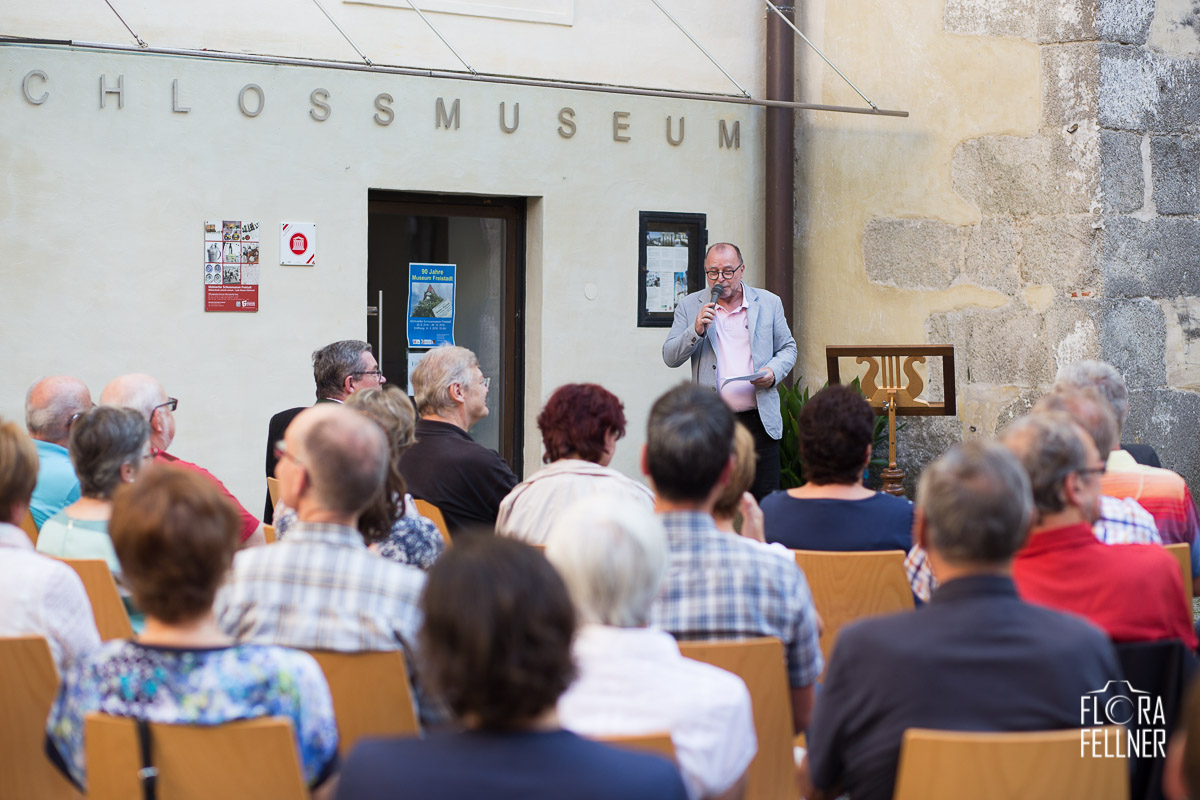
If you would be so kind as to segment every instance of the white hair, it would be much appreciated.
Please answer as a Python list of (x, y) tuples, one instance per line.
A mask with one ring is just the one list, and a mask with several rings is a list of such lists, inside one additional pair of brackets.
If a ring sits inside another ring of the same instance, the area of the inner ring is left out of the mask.
[(1119, 435), (1127, 420), (1129, 413), (1129, 399), (1126, 384), (1122, 375), (1114, 366), (1105, 362), (1094, 360), (1086, 360), (1067, 365), (1060, 369), (1056, 378), (1056, 384), (1072, 386), (1078, 388), (1094, 388), (1110, 405), (1116, 418)]
[(138, 411), (149, 421), (155, 406), (159, 405), (165, 401), (165, 393), (158, 381), (148, 374), (134, 373), (120, 376), (112, 380), (103, 390), (100, 400), (102, 405), (120, 406)]
[(619, 627), (639, 627), (647, 623), (650, 608), (666, 574), (668, 555), (665, 530), (652, 511), (610, 495), (598, 494), (575, 503), (557, 520), (547, 539), (546, 556), (561, 574), (582, 621)]

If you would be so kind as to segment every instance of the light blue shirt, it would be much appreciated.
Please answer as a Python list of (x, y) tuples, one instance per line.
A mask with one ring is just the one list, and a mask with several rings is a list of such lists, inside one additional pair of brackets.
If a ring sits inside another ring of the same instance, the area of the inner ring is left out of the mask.
[(81, 495), (80, 484), (77, 478), (66, 448), (56, 444), (34, 439), (39, 459), (38, 480), (32, 496), (30, 511), (39, 530), (46, 520), (62, 509), (78, 500)]

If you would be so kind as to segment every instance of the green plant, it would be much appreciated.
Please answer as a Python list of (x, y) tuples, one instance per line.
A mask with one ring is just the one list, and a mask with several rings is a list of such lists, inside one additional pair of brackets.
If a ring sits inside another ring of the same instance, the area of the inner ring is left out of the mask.
[[(783, 423), (783, 431), (779, 446), (781, 467), (781, 489), (788, 489), (802, 485), (805, 481), (805, 470), (797, 445), (798, 424), (797, 419), (801, 411), (810, 398), (810, 390), (806, 387), (802, 390), (797, 386), (780, 385), (778, 389)], [(874, 450), (885, 455), (871, 458), (868, 468), (884, 468), (889, 464), (886, 456), (888, 439), (887, 415), (876, 415), (873, 437)], [(855, 378), (850, 385), (862, 395), (859, 379)], [(897, 423), (897, 433), (904, 427), (903, 423)], [(828, 386), (826, 381), (821, 388)]]

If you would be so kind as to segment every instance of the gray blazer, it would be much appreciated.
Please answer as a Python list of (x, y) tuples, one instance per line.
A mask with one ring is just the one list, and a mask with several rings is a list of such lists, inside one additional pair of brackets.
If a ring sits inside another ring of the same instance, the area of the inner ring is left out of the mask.
[[(748, 310), (753, 367), (757, 370), (769, 366), (775, 377), (776, 384), (791, 372), (797, 358), (797, 348), (786, 319), (780, 298), (772, 293), (743, 284)], [(717, 367), (714, 347), (707, 337), (696, 336), (694, 326), (695, 318), (711, 296), (710, 290), (705, 289), (686, 296), (676, 307), (672, 328), (663, 346), (663, 359), (667, 366), (675, 368), (690, 358), (693, 379), (697, 384), (717, 390)], [(782, 420), (777, 389), (774, 385), (769, 388), (757, 388), (756, 393), (757, 408), (764, 428), (773, 439), (780, 439), (782, 434)]]

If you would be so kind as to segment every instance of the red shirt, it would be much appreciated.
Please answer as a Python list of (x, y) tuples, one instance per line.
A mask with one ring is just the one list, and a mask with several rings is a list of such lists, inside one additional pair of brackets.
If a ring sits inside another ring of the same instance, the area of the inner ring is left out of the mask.
[(1014, 561), (1013, 576), (1020, 596), (1029, 602), (1082, 616), (1107, 632), (1114, 642), (1149, 641), (1178, 639), (1194, 650), (1197, 640), (1192, 625), (1190, 604), (1185, 601), (1180, 569), (1172, 556), (1158, 545), (1138, 544), (1106, 545), (1098, 540), (1086, 522), (1034, 533)]
[(190, 462), (185, 461), (162, 451), (155, 450), (155, 464), (169, 464), (198, 473), (214, 483), (235, 507), (241, 520), (240, 540), (244, 542), (253, 534), (261, 522), (246, 510), (228, 490), (221, 481), (206, 470)]

